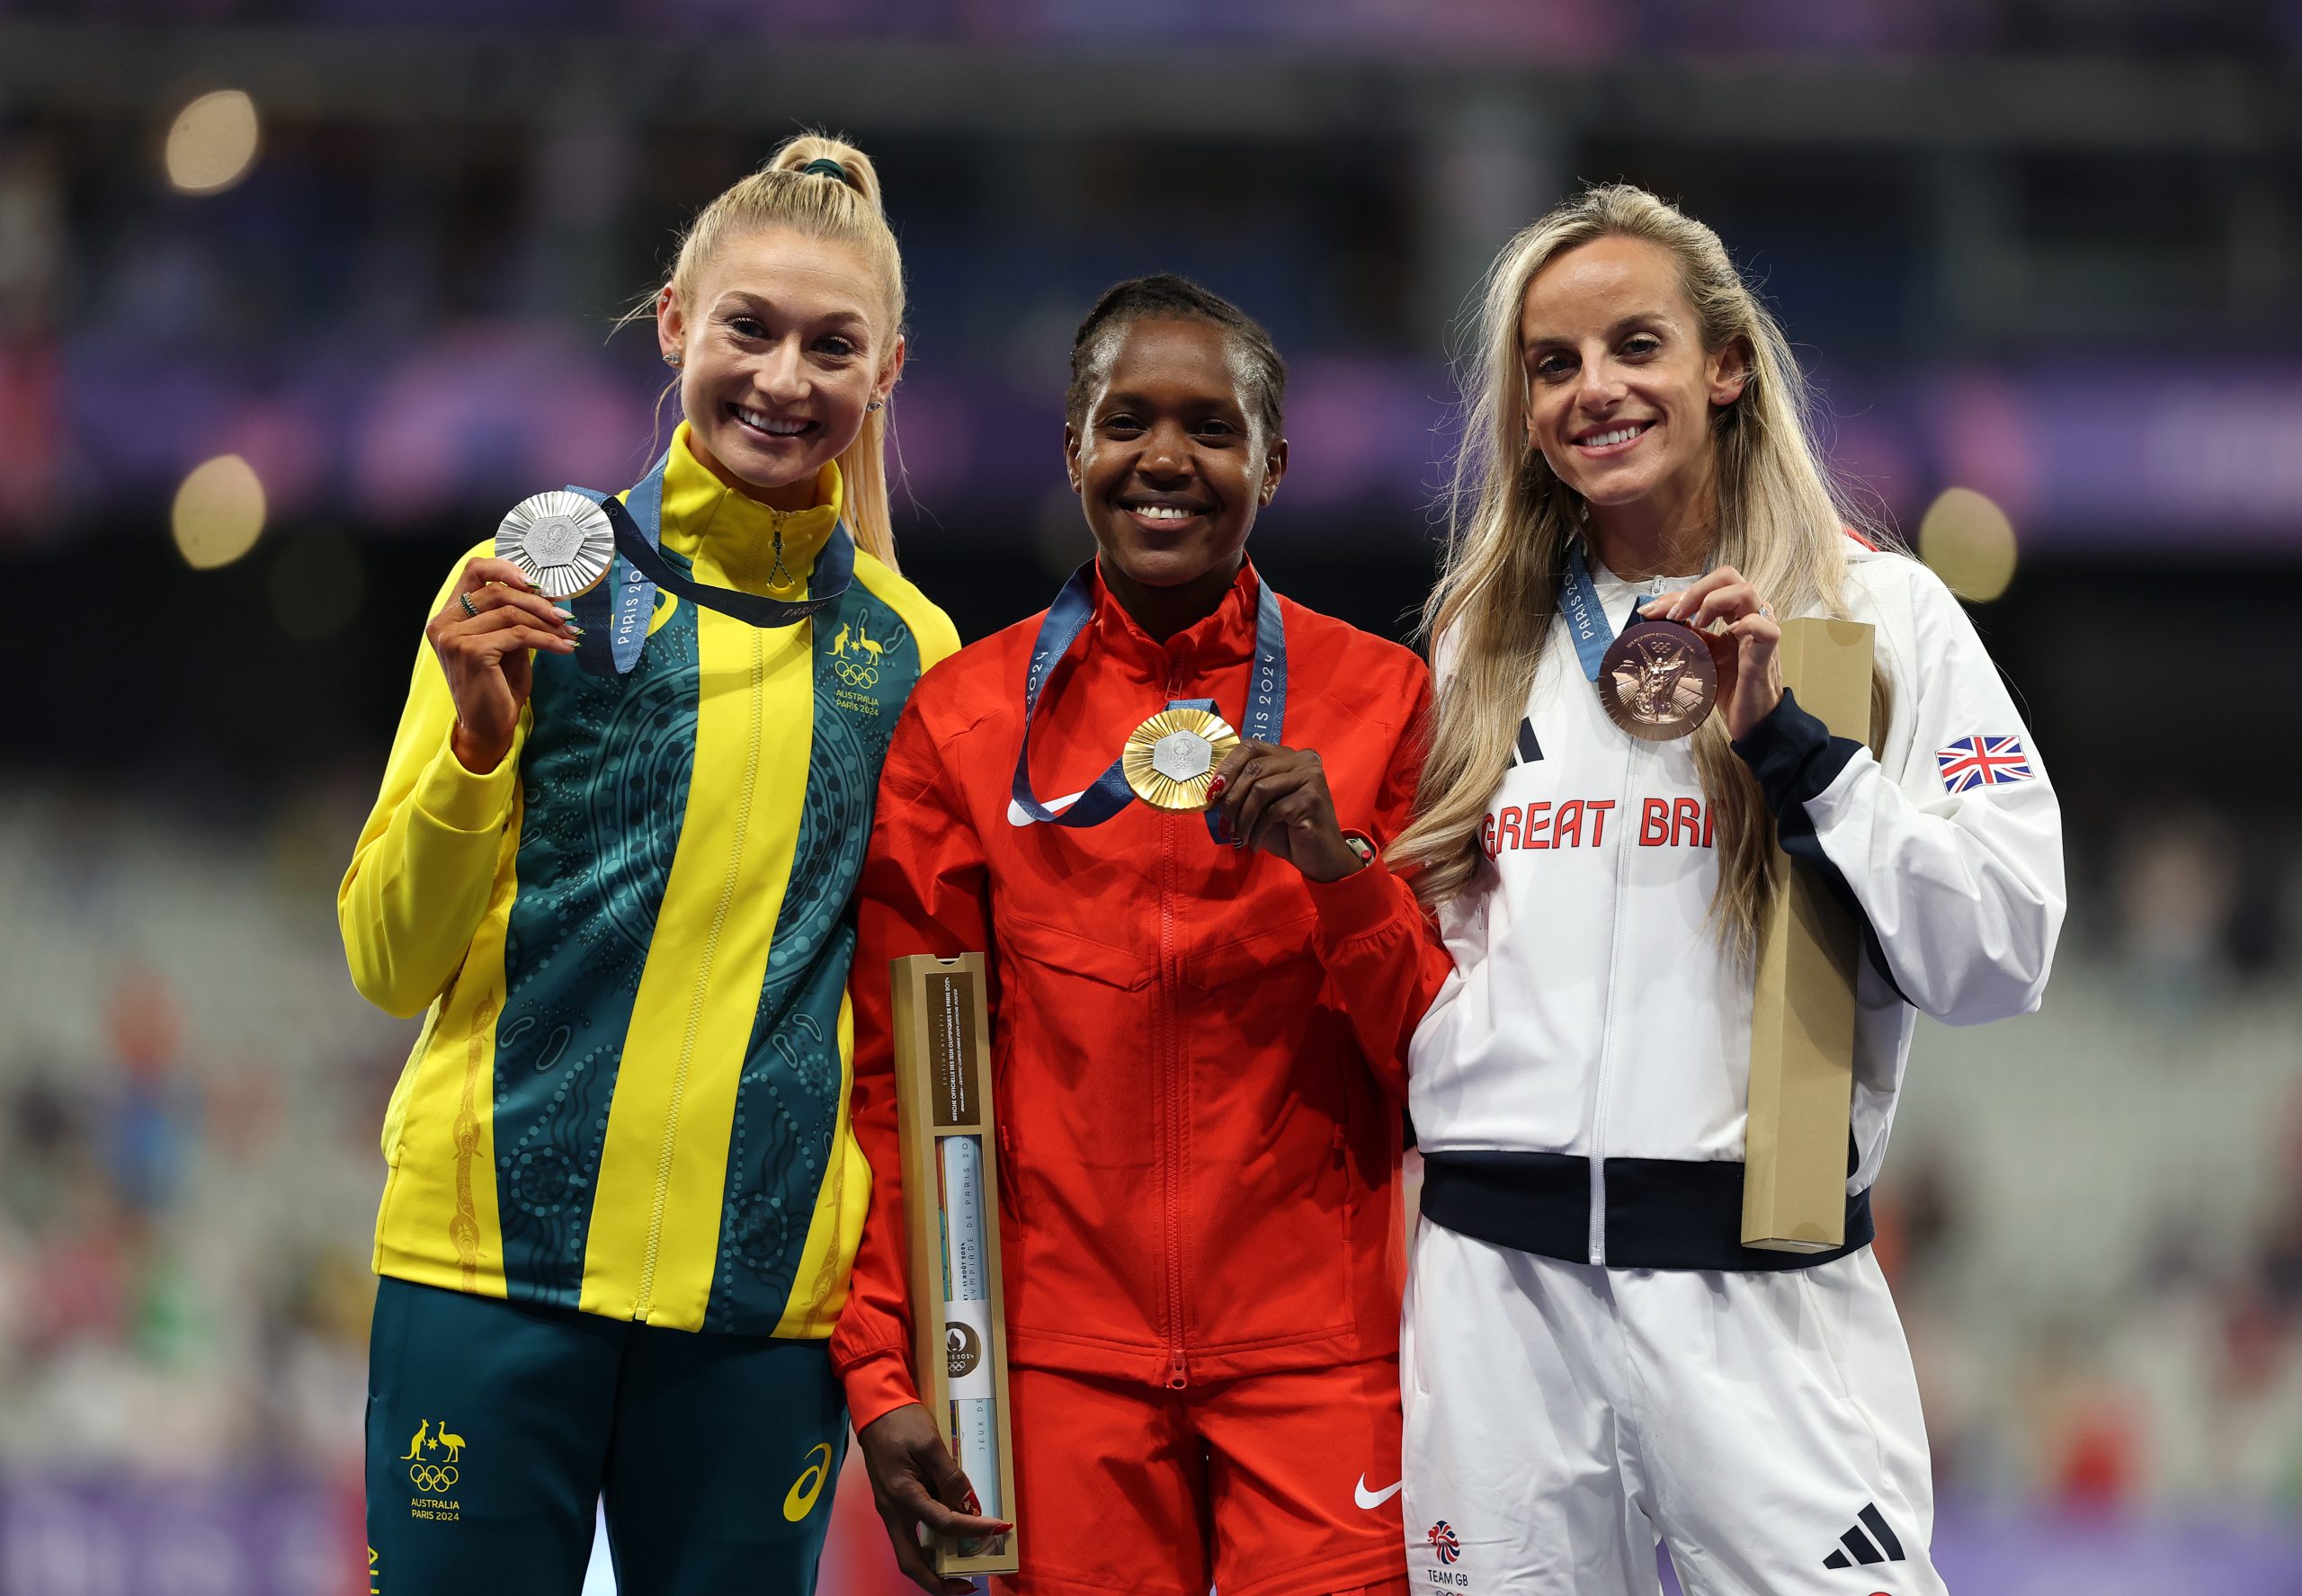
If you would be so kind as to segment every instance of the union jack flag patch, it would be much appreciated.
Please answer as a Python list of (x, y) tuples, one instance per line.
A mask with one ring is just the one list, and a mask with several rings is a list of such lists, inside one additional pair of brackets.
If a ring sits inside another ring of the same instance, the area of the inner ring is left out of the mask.
[(1958, 740), (1936, 753), (1941, 780), (1949, 793), (1963, 793), (1979, 786), (2008, 784), (2030, 779), (2036, 773), (2019, 738), (2012, 736), (1972, 736)]

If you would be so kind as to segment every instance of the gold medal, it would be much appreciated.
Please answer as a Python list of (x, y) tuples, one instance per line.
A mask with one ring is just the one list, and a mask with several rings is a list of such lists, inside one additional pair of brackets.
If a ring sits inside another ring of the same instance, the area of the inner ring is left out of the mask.
[(558, 602), (589, 591), (608, 573), (615, 552), (614, 533), (607, 513), (596, 503), (578, 494), (559, 490), (532, 495), (513, 507), (500, 524), (495, 539), (495, 556), (511, 563), (546, 597)]
[(1619, 727), (1634, 737), (1648, 741), (1673, 740), (1691, 735), (1711, 713), (1718, 686), (1711, 638), (1679, 622), (1649, 620), (1628, 626), (1605, 652), (1596, 684), (1604, 710)]
[(1162, 809), (1179, 812), (1205, 809), (1214, 771), (1240, 741), (1238, 734), (1216, 713), (1196, 709), (1168, 709), (1150, 717), (1130, 734), (1122, 754), (1123, 774), (1132, 790), (1144, 801)]

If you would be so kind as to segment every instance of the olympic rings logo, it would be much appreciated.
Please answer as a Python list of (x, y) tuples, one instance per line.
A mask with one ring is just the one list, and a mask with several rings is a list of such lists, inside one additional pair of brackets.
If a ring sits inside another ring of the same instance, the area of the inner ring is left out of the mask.
[(412, 1485), (419, 1490), (433, 1493), (443, 1492), (454, 1487), (460, 1476), (458, 1469), (452, 1465), (433, 1466), (417, 1462), (410, 1467), (409, 1476)]
[(835, 667), (842, 684), (853, 688), (870, 689), (875, 687), (880, 676), (876, 666), (839, 661)]

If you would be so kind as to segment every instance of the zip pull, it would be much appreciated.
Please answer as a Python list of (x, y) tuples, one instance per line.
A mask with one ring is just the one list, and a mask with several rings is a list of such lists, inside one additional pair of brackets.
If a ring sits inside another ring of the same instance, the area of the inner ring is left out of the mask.
[(1347, 1164), (1347, 1135), (1343, 1126), (1337, 1125), (1333, 1130), (1332, 1144), (1335, 1165), (1340, 1170)]
[(771, 511), (772, 520), (773, 561), (768, 578), (770, 587), (792, 586), (794, 579), (784, 563), (783, 553), (782, 513)]
[(1180, 1390), (1185, 1388), (1188, 1383), (1187, 1363), (1184, 1354), (1178, 1351), (1172, 1354), (1165, 1383), (1168, 1389)]

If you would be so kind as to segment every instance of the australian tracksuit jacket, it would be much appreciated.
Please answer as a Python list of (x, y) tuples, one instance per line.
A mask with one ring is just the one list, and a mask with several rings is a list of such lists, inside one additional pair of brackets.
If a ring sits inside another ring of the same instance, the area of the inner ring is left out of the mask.
[[(595, 677), (569, 657), (540, 655), (513, 751), (495, 771), (467, 771), (448, 746), (455, 710), (439, 661), (424, 646), (380, 791), (339, 894), (339, 917), (355, 985), (388, 1012), (427, 1017), (387, 1112), (375, 1268), (400, 1279), (677, 1328), (823, 1339), (840, 1313), (870, 1176), (848, 1127), (851, 913), (882, 755), (905, 700), (922, 670), (957, 649), (951, 623), (902, 577), (860, 548), (846, 595), (808, 622), (763, 629), (660, 592), (646, 646), (628, 676)], [(841, 512), (838, 470), (826, 466), (814, 510), (781, 514), (724, 486), (691, 452), (681, 427), (665, 476), (661, 548), (674, 564), (712, 584), (796, 600)]]

